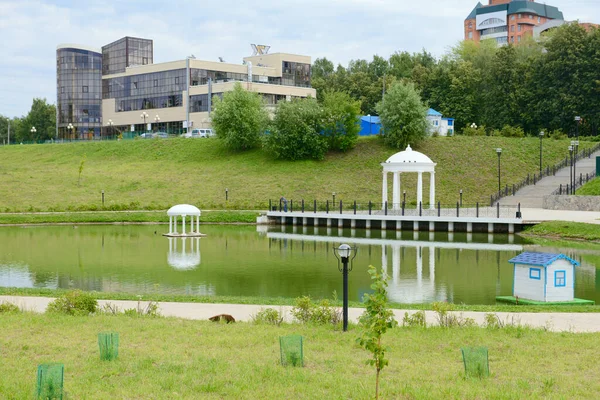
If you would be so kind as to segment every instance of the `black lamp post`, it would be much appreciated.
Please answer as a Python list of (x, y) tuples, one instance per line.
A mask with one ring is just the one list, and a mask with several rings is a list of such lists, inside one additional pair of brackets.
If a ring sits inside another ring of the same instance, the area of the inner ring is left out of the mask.
[(225, 192), (226, 201), (228, 201), (228, 187), (227, 189), (226, 187)]
[(406, 190), (404, 190), (403, 193), (403, 202), (406, 203)]
[[(347, 331), (348, 321), (348, 274), (352, 269), (351, 261), (354, 259), (357, 253), (357, 248), (351, 246), (347, 244), (342, 244), (338, 247), (334, 247), (334, 253), (338, 261), (338, 270), (343, 273), (343, 331)], [(340, 261), (342, 265), (340, 268)]]
[(573, 147), (573, 186), (575, 189), (577, 181), (576, 170), (576, 165), (578, 150), (579, 142), (580, 141), (576, 140), (571, 142), (571, 144)]
[(500, 148), (496, 148), (496, 150), (498, 157), (498, 193), (502, 192), (501, 191), (501, 165), (500, 160), (502, 152), (502, 149)]
[(568, 194), (572, 194), (573, 192), (573, 153), (574, 147), (575, 146), (571, 145), (567, 148), (569, 149), (570, 157), (570, 189), (568, 193)]
[(542, 143), (544, 135), (544, 133), (542, 130), (539, 134), (540, 142), (540, 159), (539, 163), (540, 179), (542, 176)]
[(332, 192), (333, 202), (333, 207), (335, 207), (335, 201), (336, 193), (334, 192)]
[(463, 203), (463, 191), (464, 190), (460, 189), (460, 207), (462, 207)]

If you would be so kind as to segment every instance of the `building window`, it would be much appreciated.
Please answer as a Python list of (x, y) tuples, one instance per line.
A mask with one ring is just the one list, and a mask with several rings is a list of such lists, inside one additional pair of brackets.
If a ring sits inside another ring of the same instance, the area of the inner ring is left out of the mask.
[(154, 81), (154, 87), (158, 87), (158, 81), (156, 78)]
[(520, 42), (521, 41), (521, 37), (519, 34), (517, 37), (517, 41)]
[(448, 126), (453, 126), (453, 120), (448, 120)]
[(138, 88), (137, 82), (133, 82), (133, 88), (136, 89)]
[(468, 38), (471, 39), (473, 38), (473, 32), (472, 31), (468, 33)]
[(148, 57), (142, 57), (142, 65), (147, 65), (148, 63)]
[(538, 16), (537, 22), (540, 23), (541, 21), (541, 17)]
[(518, 14), (518, 18), (521, 19), (522, 17), (522, 15), (520, 14)]
[(530, 13), (528, 17), (530, 18), (528, 19), (533, 19), (533, 15), (531, 14)]
[(515, 32), (515, 27), (513, 24), (511, 27), (511, 32)]
[(513, 44), (514, 42), (514, 36), (511, 36), (510, 40)]
[(82, 86), (82, 93), (88, 93), (89, 89), (88, 86)]
[(175, 83), (176, 85), (179, 84), (179, 77), (175, 77)]
[(64, 86), (60, 88), (60, 92), (63, 93), (65, 93), (65, 89)]
[(64, 57), (60, 57), (60, 62), (61, 64), (65, 64), (65, 57), (63, 56)]
[(555, 287), (565, 287), (566, 285), (566, 271), (562, 270), (558, 271), (555, 271)]
[(522, 25), (520, 24), (518, 24), (518, 32), (521, 32), (522, 30)]
[(530, 280), (531, 279), (540, 280), (541, 278), (541, 269), (539, 268), (530, 268), (529, 273)]

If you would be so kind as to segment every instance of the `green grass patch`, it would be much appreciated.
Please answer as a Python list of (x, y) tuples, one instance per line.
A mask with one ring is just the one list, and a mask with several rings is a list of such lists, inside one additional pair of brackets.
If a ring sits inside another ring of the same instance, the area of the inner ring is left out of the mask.
[(531, 227), (526, 228), (521, 234), (525, 236), (533, 236), (577, 240), (600, 241), (600, 225), (574, 222), (554, 221), (547, 222), (544, 222)]
[[(374, 397), (375, 369), (364, 364), (369, 355), (354, 342), (359, 333), (353, 325), (347, 334), (325, 326), (297, 325), (254, 325), (247, 323), (222, 324), (209, 322), (161, 318), (133, 318), (125, 316), (109, 316), (79, 317), (22, 313), (3, 316), (0, 343), (2, 354), (0, 389), (3, 398), (30, 398), (35, 390), (37, 364), (49, 362), (64, 363), (64, 389), (69, 398), (106, 399), (157, 398), (206, 399), (365, 399)], [(517, 327), (502, 329), (462, 328), (393, 328), (383, 337), (390, 363), (381, 376), (381, 395), (387, 399), (537, 399), (547, 398), (594, 399), (600, 391), (599, 334), (554, 333)], [(460, 347), (485, 345), (489, 350), (490, 377), (485, 379), (465, 378)], [(288, 368), (280, 366), (279, 337), (293, 334), (304, 336), (304, 368)], [(120, 342), (118, 359), (109, 362), (100, 360), (97, 339), (98, 332), (118, 331)]]
[[(143, 301), (201, 303), (218, 304), (244, 304), (277, 306), (282, 305), (292, 306), (297, 304), (296, 298), (249, 296), (205, 296), (185, 295), (153, 294), (143, 296)], [(590, 312), (600, 312), (600, 305), (587, 306), (549, 305), (530, 306), (501, 304), (483, 305), (451, 304), (452, 310), (459, 311), (500, 312)], [(66, 289), (18, 288), (0, 287), (0, 295), (21, 296), (56, 297), (70, 292)], [(94, 297), (99, 300), (130, 300), (137, 301), (140, 295), (136, 294), (103, 292), (92, 292)], [(413, 304), (390, 303), (390, 308), (413, 310), (434, 310), (431, 303)], [(358, 308), (366, 307), (362, 302), (350, 301), (348, 306)], [(341, 306), (341, 301), (334, 302), (330, 299), (311, 299), (316, 302), (327, 300), (332, 304)]]
[[(108, 212), (72, 212), (48, 213), (0, 214), (0, 225), (5, 224), (32, 224), (83, 223), (163, 223), (168, 224), (168, 217), (165, 211), (146, 211), (124, 212)], [(256, 223), (256, 218), (259, 214), (253, 211), (202, 211), (201, 223)]]
[[(335, 191), (337, 200), (366, 202), (379, 201), (381, 190), (381, 163), (397, 151), (387, 147), (376, 137), (360, 139), (355, 149), (346, 153), (329, 153), (323, 161), (308, 160), (296, 162), (273, 160), (260, 150), (235, 153), (226, 150), (220, 140), (192, 140), (177, 138), (166, 140), (142, 140), (12, 146), (0, 146), (0, 194), (0, 212), (40, 211), (162, 210), (179, 203), (193, 204), (203, 209), (267, 209), (269, 199), (277, 199), (282, 195), (291, 200), (328, 200)], [(441, 204), (455, 204), (462, 188), (464, 204), (487, 203), (491, 194), (497, 191), (497, 159), (495, 148), (502, 147), (502, 184), (512, 185), (539, 169), (539, 139), (532, 138), (471, 137), (431, 138), (412, 148), (427, 154), (436, 164), (436, 195)], [(551, 165), (564, 158), (568, 140), (546, 140), (544, 144), (544, 163)], [(407, 191), (408, 204), (416, 202), (416, 174), (407, 174), (402, 179), (402, 187)], [(79, 185), (79, 166), (84, 156), (86, 160)], [(581, 141), (581, 150), (595, 143)], [(428, 191), (429, 179), (424, 179), (424, 192)], [(229, 202), (225, 201), (225, 188), (229, 192)], [(106, 196), (104, 206), (101, 195), (103, 190)]]
[(589, 196), (596, 196), (600, 195), (600, 179), (596, 178), (595, 178), (584, 185), (576, 191), (576, 195)]

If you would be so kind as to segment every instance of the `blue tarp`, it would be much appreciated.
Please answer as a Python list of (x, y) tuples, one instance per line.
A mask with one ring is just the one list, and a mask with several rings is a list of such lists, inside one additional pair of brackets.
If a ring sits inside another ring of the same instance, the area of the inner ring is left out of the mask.
[(362, 116), (360, 119), (361, 129), (359, 133), (360, 136), (365, 136), (376, 135), (380, 133), (381, 126), (381, 122), (379, 116)]

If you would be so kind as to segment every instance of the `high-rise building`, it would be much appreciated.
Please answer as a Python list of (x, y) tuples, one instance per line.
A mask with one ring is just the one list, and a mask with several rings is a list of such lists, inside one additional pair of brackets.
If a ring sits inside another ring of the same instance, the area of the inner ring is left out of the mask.
[(464, 25), (465, 40), (471, 40), (478, 41), (488, 39), (494, 39), (500, 46), (509, 43), (520, 43), (526, 35), (532, 36), (535, 27), (552, 20), (563, 20), (563, 13), (556, 7), (536, 2), (533, 0), (489, 0), (489, 4), (484, 6), (479, 2), (465, 20)]
[(150, 131), (160, 131), (170, 133), (180, 133), (191, 128), (211, 128), (211, 98), (232, 90), (237, 82), (241, 83), (243, 88), (261, 94), (267, 107), (272, 108), (280, 101), (288, 101), (297, 97), (316, 97), (316, 91), (311, 86), (311, 57), (282, 53), (268, 54), (268, 46), (254, 46), (256, 55), (245, 57), (242, 64), (196, 60), (192, 55), (186, 59), (156, 64), (153, 63), (153, 41), (146, 39), (126, 37), (98, 49), (72, 45), (60, 45), (57, 50), (57, 100), (59, 119), (57, 126), (57, 139), (99, 139), (116, 135), (131, 136)]

